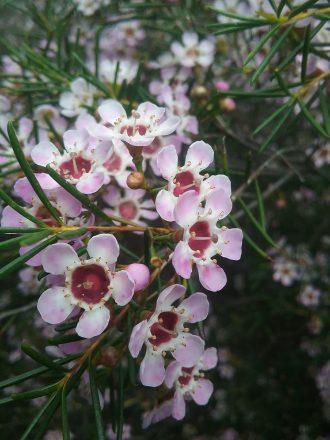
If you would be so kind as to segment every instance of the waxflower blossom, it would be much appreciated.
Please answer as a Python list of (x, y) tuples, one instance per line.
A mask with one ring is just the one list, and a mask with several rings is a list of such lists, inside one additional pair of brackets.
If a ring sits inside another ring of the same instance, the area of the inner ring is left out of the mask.
[(241, 256), (241, 248), (243, 235), (241, 229), (235, 228), (230, 229), (224, 226), (219, 228), (216, 223), (227, 216), (233, 207), (229, 195), (222, 189), (218, 189), (213, 191), (206, 197), (205, 206), (200, 208), (200, 202), (199, 195), (194, 191), (189, 191), (185, 193), (180, 197), (174, 210), (174, 217), (176, 222), (184, 229), (183, 238), (177, 245), (172, 256), (172, 263), (177, 273), (184, 278), (189, 279), (192, 272), (192, 265), (195, 263), (197, 267), (200, 281), (203, 287), (211, 291), (216, 291), (220, 290), (225, 286), (227, 279), (224, 271), (213, 257), (218, 254), (223, 257), (234, 260), (239, 260)]
[(325, 165), (330, 165), (330, 142), (327, 142), (326, 144), (317, 149), (313, 155), (312, 154), (312, 159), (316, 167), (319, 168)]
[(199, 195), (200, 201), (208, 194), (217, 189), (222, 189), (229, 197), (231, 193), (231, 184), (229, 178), (223, 175), (216, 175), (211, 177), (207, 174), (202, 175), (201, 171), (209, 166), (214, 161), (214, 153), (212, 147), (208, 144), (202, 141), (196, 141), (188, 148), (184, 166), (178, 166), (178, 155), (175, 147), (170, 145), (165, 147), (158, 153), (157, 160), (158, 168), (163, 178), (168, 181), (167, 187), (158, 193), (155, 202), (157, 211), (162, 218), (168, 221), (174, 221), (174, 209), (180, 197), (188, 191), (193, 191)]
[(134, 282), (128, 272), (124, 270), (115, 272), (115, 264), (119, 255), (119, 245), (114, 236), (109, 234), (100, 234), (90, 239), (87, 246), (87, 252), (90, 258), (80, 260), (76, 252), (69, 244), (59, 243), (49, 246), (44, 253), (42, 259), (42, 264), (45, 271), (54, 275), (64, 275), (64, 286), (55, 285), (45, 291), (39, 298), (37, 307), (44, 321), (53, 324), (57, 324), (65, 320), (77, 305), (84, 310), (76, 327), (77, 334), (82, 337), (89, 338), (99, 335), (106, 329), (110, 319), (110, 313), (107, 303), (111, 297), (120, 306), (126, 305), (131, 299), (134, 293)]
[[(111, 141), (100, 142), (96, 139), (91, 137), (86, 130), (67, 130), (63, 136), (63, 141), (65, 146), (65, 150), (62, 155), (56, 146), (50, 142), (46, 141), (41, 142), (35, 146), (31, 153), (32, 160), (38, 165), (44, 166), (49, 165), (53, 168), (63, 177), (68, 180), (71, 184), (76, 185), (77, 189), (83, 193), (88, 194), (96, 193), (105, 182), (105, 172), (102, 166), (111, 156), (113, 149), (113, 145)], [(59, 185), (51, 178), (51, 184), (53, 188)]]
[(125, 110), (121, 104), (117, 101), (111, 99), (104, 101), (98, 110), (102, 120), (102, 124), (96, 124), (89, 128), (91, 135), (103, 140), (110, 140), (114, 138), (119, 139), (133, 146), (145, 146), (151, 144), (156, 136), (162, 136), (170, 134), (174, 132), (180, 122), (180, 118), (176, 116), (172, 116), (166, 117), (164, 108), (159, 107), (149, 102), (142, 103), (132, 113), (130, 117), (128, 117)]
[(151, 199), (142, 200), (146, 196), (146, 191), (142, 189), (138, 189), (134, 190), (129, 188), (125, 189), (121, 192), (119, 188), (113, 185), (109, 185), (106, 191), (103, 195), (103, 200), (112, 208), (105, 208), (104, 212), (111, 215), (115, 215), (134, 222), (140, 225), (146, 225), (146, 222), (142, 219), (151, 220), (156, 220), (159, 216), (155, 210), (154, 203)]
[(135, 168), (132, 158), (125, 144), (121, 140), (113, 139), (113, 151), (109, 158), (104, 162), (102, 167), (106, 177), (106, 183), (116, 181), (120, 187), (127, 188), (127, 178), (130, 174)]
[(125, 60), (114, 60), (104, 59), (100, 61), (99, 69), (99, 73), (100, 77), (105, 83), (115, 84), (122, 84), (125, 80), (127, 84), (128, 83), (132, 82), (136, 76), (138, 71), (138, 63), (133, 61)]
[(197, 405), (206, 405), (208, 402), (213, 391), (213, 385), (211, 381), (204, 378), (204, 371), (214, 368), (217, 363), (217, 352), (215, 348), (208, 348), (197, 361), (196, 364), (189, 368), (181, 366), (179, 362), (173, 360), (166, 369), (165, 383), (168, 388), (173, 388), (174, 386), (175, 392), (173, 398), (172, 415), (175, 419), (180, 420), (184, 418), (185, 414), (185, 400), (192, 398)]
[(90, 16), (94, 14), (97, 10), (104, 6), (106, 6), (110, 4), (110, 0), (74, 0), (74, 2), (77, 6), (77, 8), (82, 14), (86, 16)]
[(185, 67), (193, 67), (199, 65), (203, 67), (207, 67), (211, 65), (214, 59), (215, 48), (214, 43), (210, 38), (199, 41), (197, 33), (191, 32), (184, 32), (182, 36), (182, 43), (176, 41), (171, 44), (171, 50), (174, 55), (176, 61), (180, 64)]
[(163, 290), (157, 299), (156, 308), (154, 312), (150, 318), (139, 323), (133, 328), (129, 343), (129, 348), (131, 355), (135, 358), (138, 356), (144, 343), (146, 346), (146, 353), (140, 367), (140, 379), (143, 385), (155, 387), (161, 385), (165, 377), (164, 356), (168, 351), (183, 366), (192, 367), (202, 354), (204, 347), (204, 341), (198, 336), (189, 333), (189, 329), (184, 327), (184, 323), (195, 323), (203, 320), (207, 317), (209, 309), (209, 304), (205, 294), (201, 293), (196, 293), (184, 300), (177, 306), (173, 306), (173, 303), (183, 297), (186, 290), (183, 286), (176, 284)]
[(314, 307), (318, 305), (319, 305), (321, 294), (321, 290), (317, 289), (310, 285), (308, 285), (303, 288), (298, 298), (298, 301), (303, 305), (307, 307)]
[(62, 115), (69, 117), (73, 117), (78, 115), (83, 112), (86, 112), (86, 106), (92, 106), (96, 90), (94, 86), (86, 82), (86, 80), (82, 78), (78, 78), (71, 82), (70, 87), (70, 91), (63, 92), (60, 96), (59, 103), (61, 110)]

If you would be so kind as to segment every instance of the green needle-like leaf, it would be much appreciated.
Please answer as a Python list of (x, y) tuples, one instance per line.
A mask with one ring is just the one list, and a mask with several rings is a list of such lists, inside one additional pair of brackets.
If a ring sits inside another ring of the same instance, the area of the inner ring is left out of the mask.
[(92, 362), (91, 358), (89, 358), (89, 363), (88, 367), (90, 384), (90, 388), (93, 406), (95, 421), (97, 440), (106, 440), (103, 423), (102, 416), (101, 408), (99, 398), (95, 375), (95, 369)]

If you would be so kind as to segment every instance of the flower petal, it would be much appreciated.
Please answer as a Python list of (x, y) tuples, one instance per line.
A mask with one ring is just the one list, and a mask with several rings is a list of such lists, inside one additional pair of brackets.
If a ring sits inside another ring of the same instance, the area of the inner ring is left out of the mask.
[(199, 279), (203, 287), (211, 291), (215, 292), (220, 290), (226, 285), (227, 279), (226, 275), (222, 268), (215, 264), (216, 263), (212, 263), (208, 265), (203, 265), (197, 264), (197, 267), (199, 275)]
[(146, 354), (140, 366), (140, 372), (139, 374), (141, 382), (144, 386), (156, 387), (161, 385), (165, 379), (165, 375), (164, 360), (161, 354), (151, 352), (147, 350)]
[(161, 149), (157, 156), (157, 165), (161, 174), (164, 179), (169, 180), (175, 176), (177, 172), (178, 164), (178, 155), (175, 146), (170, 145)]
[(43, 320), (51, 324), (57, 324), (65, 320), (71, 313), (75, 306), (71, 304), (69, 300), (64, 296), (65, 291), (63, 287), (55, 286), (42, 293), (38, 301), (37, 306), (39, 312)]
[(199, 405), (206, 405), (208, 402), (213, 392), (214, 387), (211, 381), (206, 379), (198, 379), (196, 387), (191, 394), (192, 397), (195, 402)]
[(104, 264), (108, 266), (116, 262), (119, 255), (119, 246), (117, 241), (113, 234), (100, 234), (91, 238), (88, 243), (87, 247), (87, 251), (90, 257), (98, 259)]
[(177, 244), (172, 257), (172, 263), (174, 268), (178, 275), (179, 275), (186, 279), (190, 278), (192, 270), (192, 266), (191, 253), (188, 246), (185, 242), (182, 241)]
[(166, 288), (162, 291), (158, 297), (156, 305), (156, 310), (159, 310), (161, 308), (166, 308), (170, 306), (177, 300), (183, 296), (187, 289), (183, 286), (178, 284), (174, 284)]
[(190, 145), (187, 152), (186, 159), (186, 163), (191, 162), (191, 166), (197, 169), (197, 170), (201, 170), (206, 168), (213, 162), (214, 158), (214, 151), (210, 145), (202, 141), (197, 141)]
[(148, 267), (144, 264), (136, 263), (134, 263), (127, 266), (126, 270), (130, 275), (134, 282), (135, 287), (134, 290), (137, 291), (141, 290), (146, 288), (150, 281), (150, 272)]
[(197, 292), (199, 293), (195, 293), (186, 299), (180, 304), (180, 308), (185, 309), (185, 315), (189, 315), (189, 322), (194, 323), (205, 320), (208, 315), (209, 311), (209, 303), (207, 297), (204, 293)]
[(109, 322), (110, 318), (110, 312), (107, 307), (103, 306), (103, 307), (98, 308), (84, 312), (80, 318), (76, 328), (76, 331), (78, 335), (84, 338), (91, 338), (100, 335), (106, 328)]
[(2, 212), (1, 225), (3, 227), (35, 227), (34, 223), (24, 217), (12, 208), (10, 206), (6, 206), (3, 210)]
[(134, 282), (130, 275), (127, 271), (123, 270), (122, 271), (116, 272), (113, 277), (111, 284), (112, 288), (113, 288), (112, 295), (115, 301), (118, 305), (123, 306), (127, 304), (132, 298), (134, 294)]
[(176, 391), (174, 395), (173, 401), (172, 414), (173, 418), (177, 420), (181, 420), (184, 418), (185, 414), (185, 401), (183, 396), (181, 392), (180, 391)]
[(191, 367), (195, 365), (202, 354), (204, 350), (204, 341), (198, 336), (189, 333), (179, 336), (180, 339), (175, 347), (175, 349), (172, 353), (173, 357), (179, 362), (181, 366), (186, 367)]
[(56, 194), (57, 206), (62, 214), (66, 215), (72, 218), (76, 218), (77, 217), (81, 214), (82, 208), (82, 204), (78, 200), (65, 190), (61, 187), (57, 190)]
[(205, 180), (204, 183), (207, 187), (207, 191), (212, 190), (222, 189), (229, 197), (231, 194), (231, 182), (229, 178), (227, 176), (223, 175), (214, 175)]
[(176, 361), (172, 361), (168, 366), (166, 370), (165, 377), (165, 383), (166, 385), (169, 389), (173, 387), (175, 381), (178, 377), (180, 373), (181, 368), (179, 363)]
[(59, 151), (55, 146), (55, 145), (48, 141), (42, 141), (35, 146), (31, 152), (31, 157), (34, 162), (38, 165), (45, 166), (50, 163), (57, 159), (55, 158), (60, 156)]
[(161, 190), (157, 195), (155, 202), (156, 209), (160, 217), (167, 221), (171, 221), (170, 222), (174, 221), (174, 210), (176, 202), (176, 199), (169, 191), (165, 190)]
[(175, 220), (181, 227), (186, 228), (190, 226), (196, 222), (198, 214), (199, 200), (199, 195), (193, 190), (191, 190), (186, 192), (182, 195), (179, 198), (175, 208), (174, 209), (174, 216)]
[(226, 229), (221, 231), (221, 235), (224, 241), (224, 244), (221, 249), (221, 256), (234, 260), (238, 260), (241, 258), (243, 234), (241, 229), (237, 228), (230, 229)]
[(101, 187), (104, 181), (104, 173), (102, 172), (95, 172), (93, 173), (85, 173), (76, 186), (78, 190), (84, 194), (92, 194), (98, 191)]
[(230, 213), (232, 209), (232, 203), (230, 198), (223, 189), (217, 189), (219, 190), (212, 191), (206, 198), (205, 208), (205, 212), (210, 212), (211, 218), (215, 218), (222, 219)]
[(218, 359), (217, 350), (215, 347), (211, 347), (207, 349), (206, 349), (203, 354), (201, 358), (202, 366), (202, 370), (208, 370), (213, 368), (217, 365)]
[(79, 264), (80, 262), (79, 258), (75, 251), (69, 244), (63, 243), (59, 243), (48, 246), (43, 253), (42, 258), (42, 264), (45, 271), (54, 275), (60, 275), (64, 273), (67, 267), (75, 264)]
[(148, 327), (147, 320), (144, 320), (139, 323), (135, 325), (132, 331), (128, 347), (132, 357), (136, 358), (139, 354), (142, 348), (142, 347), (147, 335)]
[(27, 178), (25, 177), (24, 177), (17, 180), (14, 186), (14, 189), (15, 193), (27, 203), (32, 204), (33, 199), (36, 198), (36, 194)]
[(170, 116), (163, 122), (158, 126), (157, 131), (157, 136), (164, 136), (173, 133), (180, 124), (181, 120), (181, 118), (177, 116)]
[(115, 100), (110, 99), (105, 101), (104, 101), (102, 105), (98, 108), (98, 112), (100, 115), (103, 121), (110, 123), (112, 125), (114, 125), (117, 120), (118, 122), (118, 119), (125, 118), (127, 117), (126, 112), (124, 108), (119, 102)]

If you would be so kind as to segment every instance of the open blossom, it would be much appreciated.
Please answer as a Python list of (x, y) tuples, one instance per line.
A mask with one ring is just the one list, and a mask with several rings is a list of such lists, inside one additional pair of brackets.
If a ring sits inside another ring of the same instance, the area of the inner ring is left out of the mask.
[(224, 175), (216, 175), (211, 177), (207, 174), (202, 175), (201, 171), (209, 166), (214, 161), (214, 153), (211, 146), (202, 141), (197, 141), (190, 145), (187, 152), (184, 166), (178, 166), (178, 155), (174, 146), (165, 146), (159, 153), (157, 157), (157, 165), (163, 178), (168, 181), (167, 187), (158, 193), (155, 201), (157, 211), (162, 218), (168, 221), (174, 221), (174, 209), (180, 197), (188, 191), (193, 191), (199, 196), (200, 202), (208, 194), (217, 189), (222, 189), (230, 198), (231, 192), (231, 184), (229, 178)]
[(204, 371), (214, 368), (217, 363), (217, 353), (215, 348), (208, 348), (191, 368), (183, 367), (176, 361), (170, 363), (166, 370), (165, 383), (168, 388), (175, 388), (173, 399), (172, 415), (175, 419), (180, 420), (185, 417), (185, 400), (192, 398), (197, 405), (206, 405), (208, 402), (213, 391), (213, 385), (211, 381), (204, 378)]
[(127, 60), (104, 59), (100, 61), (99, 69), (99, 73), (100, 79), (106, 83), (111, 83), (122, 84), (125, 80), (126, 84), (132, 82), (135, 78), (137, 74), (138, 70), (138, 63), (133, 61)]
[(307, 307), (313, 307), (318, 305), (320, 301), (321, 294), (320, 290), (310, 285), (308, 285), (304, 287), (299, 296), (298, 299), (301, 304)]
[(277, 256), (273, 263), (273, 280), (279, 282), (285, 286), (289, 286), (293, 284), (293, 282), (299, 279), (300, 277), (299, 269), (298, 265), (294, 261), (282, 256)]
[(129, 118), (123, 106), (117, 101), (109, 99), (103, 102), (103, 104), (97, 109), (102, 119), (102, 124), (96, 124), (92, 127), (89, 127), (89, 130), (92, 135), (103, 140), (116, 138), (135, 146), (145, 146), (151, 144), (156, 136), (161, 136), (168, 135), (174, 132), (180, 122), (180, 118), (176, 116), (172, 116), (166, 117), (164, 108), (159, 107), (149, 102), (142, 103), (132, 113)]
[(233, 207), (229, 195), (222, 189), (218, 189), (213, 191), (206, 197), (205, 206), (200, 208), (200, 199), (198, 194), (194, 191), (189, 191), (183, 194), (179, 199), (174, 211), (174, 217), (176, 222), (184, 229), (183, 238), (177, 245), (173, 253), (172, 262), (177, 273), (184, 278), (189, 279), (192, 272), (192, 266), (195, 262), (197, 266), (200, 283), (207, 289), (213, 291), (217, 291), (222, 289), (226, 283), (227, 279), (224, 271), (213, 258), (216, 254), (234, 260), (239, 260), (241, 256), (241, 248), (243, 235), (241, 229), (235, 228), (229, 229), (226, 227), (217, 228), (217, 222), (227, 216)]
[(182, 67), (178, 72), (176, 67), (172, 66), (160, 69), (161, 80), (154, 80), (150, 82), (149, 86), (149, 90), (152, 94), (157, 96), (157, 100), (160, 104), (164, 104), (165, 100), (169, 93), (178, 93), (183, 94), (187, 93), (189, 87), (188, 84), (185, 84), (191, 74), (191, 68)]
[(154, 220), (159, 217), (155, 209), (154, 202), (150, 199), (143, 200), (146, 194), (146, 191), (142, 189), (138, 189), (134, 190), (129, 188), (125, 189), (121, 192), (119, 188), (113, 185), (109, 185), (103, 196), (103, 199), (111, 208), (104, 209), (105, 212), (111, 215), (115, 214), (116, 215), (127, 220), (133, 221), (138, 224), (142, 225), (146, 225), (144, 219), (149, 220)]
[(186, 67), (193, 67), (199, 65), (203, 67), (207, 67), (211, 65), (214, 59), (215, 47), (214, 42), (210, 38), (199, 41), (198, 36), (195, 32), (184, 32), (182, 36), (182, 43), (176, 41), (171, 44), (171, 50), (177, 62)]
[(132, 158), (125, 144), (121, 140), (113, 139), (113, 151), (109, 158), (103, 163), (103, 169), (105, 173), (106, 177), (106, 182), (114, 180), (123, 188), (127, 188), (127, 178), (129, 175), (135, 168)]
[(74, 2), (77, 6), (77, 8), (82, 14), (86, 16), (90, 16), (92, 15), (99, 9), (103, 6), (109, 5), (110, 4), (110, 0), (74, 0)]
[[(100, 142), (96, 139), (89, 136), (86, 130), (68, 130), (63, 134), (63, 139), (66, 150), (61, 154), (57, 147), (49, 141), (43, 141), (36, 145), (31, 154), (33, 161), (38, 165), (44, 166), (49, 165), (72, 184), (76, 185), (77, 189), (83, 193), (88, 194), (95, 193), (103, 184), (105, 180), (105, 173), (102, 167), (105, 162), (110, 158), (113, 150), (113, 145), (111, 141)], [(52, 178), (50, 183), (53, 187), (59, 186)], [(47, 190), (48, 188), (41, 185)]]
[(196, 293), (184, 300), (177, 306), (173, 306), (173, 303), (183, 297), (186, 290), (182, 285), (175, 284), (163, 290), (157, 299), (156, 308), (152, 315), (148, 320), (144, 320), (137, 324), (133, 329), (129, 343), (129, 349), (132, 356), (136, 359), (142, 348), (144, 343), (146, 346), (146, 353), (140, 367), (140, 379), (143, 385), (155, 387), (161, 385), (165, 378), (164, 355), (169, 351), (177, 361), (183, 366), (188, 367), (192, 367), (202, 354), (204, 347), (204, 342), (200, 337), (189, 333), (189, 329), (184, 327), (184, 323), (195, 323), (203, 320), (207, 317), (209, 309), (209, 304), (205, 294), (201, 293)]
[(325, 165), (330, 165), (330, 142), (327, 142), (326, 144), (318, 148), (315, 152), (312, 157), (312, 159), (316, 167), (319, 168)]
[(45, 271), (54, 275), (64, 275), (65, 281), (64, 287), (60, 286), (54, 286), (46, 290), (40, 297), (38, 301), (38, 310), (45, 321), (52, 324), (57, 324), (65, 320), (77, 305), (84, 310), (76, 327), (77, 334), (82, 337), (89, 338), (96, 336), (103, 332), (107, 326), (110, 319), (110, 313), (107, 303), (111, 297), (120, 306), (126, 305), (131, 299), (134, 293), (134, 281), (126, 270), (115, 272), (115, 264), (119, 255), (119, 246), (114, 236), (109, 234), (100, 234), (90, 239), (87, 246), (89, 258), (80, 260), (74, 249), (66, 243), (59, 243), (49, 246), (44, 253), (42, 259), (42, 264)]
[(65, 116), (69, 117), (73, 117), (78, 115), (83, 112), (87, 112), (86, 106), (92, 106), (96, 90), (94, 86), (86, 82), (86, 80), (82, 78), (78, 78), (71, 82), (70, 87), (70, 91), (63, 92), (60, 96), (59, 104), (62, 108), (61, 113)]

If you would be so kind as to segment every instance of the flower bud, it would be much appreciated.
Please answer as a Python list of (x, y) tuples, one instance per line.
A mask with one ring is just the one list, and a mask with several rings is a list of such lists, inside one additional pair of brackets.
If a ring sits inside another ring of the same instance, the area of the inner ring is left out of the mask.
[(143, 264), (135, 263), (134, 263), (127, 266), (126, 270), (131, 276), (135, 284), (135, 289), (134, 287), (135, 292), (141, 290), (145, 289), (148, 285), (150, 281), (150, 272), (147, 266)]
[(228, 98), (221, 99), (219, 102), (219, 103), (221, 110), (227, 113), (233, 112), (236, 108), (236, 104), (234, 100), (230, 98), (226, 97)]
[(154, 267), (156, 268), (160, 268), (162, 264), (162, 260), (161, 258), (157, 256), (153, 256), (150, 260), (150, 264)]
[(209, 93), (208, 94), (208, 90), (205, 86), (201, 85), (196, 85), (192, 88), (191, 93), (191, 97), (194, 99), (198, 99), (198, 100), (207, 98)]
[(144, 187), (144, 175), (141, 173), (137, 171), (133, 171), (127, 178), (127, 184), (129, 188), (134, 189), (139, 189)]

